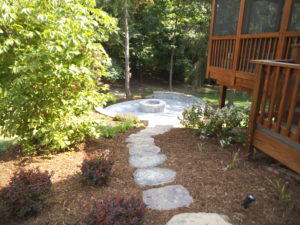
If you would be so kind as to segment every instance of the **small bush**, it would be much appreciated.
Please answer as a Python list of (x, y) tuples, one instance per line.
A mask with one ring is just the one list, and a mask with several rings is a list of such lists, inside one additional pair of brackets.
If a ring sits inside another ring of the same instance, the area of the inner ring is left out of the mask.
[(116, 114), (114, 118), (112, 118), (116, 121), (129, 121), (135, 124), (138, 123), (139, 123), (138, 117), (134, 115), (126, 114)]
[(110, 126), (112, 125), (102, 127), (101, 132), (101, 136), (110, 139), (115, 137), (116, 133), (122, 133), (135, 127), (140, 127), (145, 126), (141, 123), (136, 123), (131, 120), (122, 120), (121, 118), (119, 121), (119, 116), (118, 118), (117, 116), (119, 123), (114, 126)]
[(114, 138), (117, 132), (115, 127), (113, 126), (106, 126), (102, 128), (101, 135), (102, 137), (110, 139)]
[(84, 160), (81, 167), (81, 170), (83, 177), (84, 182), (90, 185), (99, 186), (105, 185), (107, 182), (110, 175), (111, 170), (114, 163), (111, 159), (109, 150), (104, 150), (106, 151), (98, 151), (87, 156)]
[(116, 196), (108, 199), (102, 202), (94, 202), (89, 212), (83, 219), (83, 224), (90, 225), (122, 225), (126, 224), (127, 225), (139, 225), (143, 224), (143, 221), (145, 213), (146, 206), (140, 199), (133, 197), (126, 199), (120, 196)]
[(8, 187), (3, 188), (0, 192), (0, 201), (2, 204), (1, 209), (1, 213), (5, 213), (12, 216), (21, 217), (33, 215), (38, 213), (42, 210), (43, 206), (43, 201), (45, 196), (50, 190), (52, 184), (50, 179), (52, 174), (47, 171), (42, 172), (38, 169), (31, 169), (29, 170), (21, 170), (15, 173), (11, 179)]
[(122, 122), (116, 126), (116, 131), (122, 133), (127, 131), (128, 130), (132, 129), (134, 125), (131, 121), (126, 121)]
[(215, 136), (219, 138), (221, 146), (224, 147), (228, 146), (234, 142), (244, 142), (245, 140), (246, 129), (248, 124), (249, 112), (249, 107), (242, 107), (236, 106), (229, 108), (225, 107), (221, 109), (213, 107), (207, 104), (204, 108), (202, 105), (193, 105), (190, 107), (185, 109), (182, 115), (181, 124), (188, 128), (194, 128), (200, 136), (205, 138)]

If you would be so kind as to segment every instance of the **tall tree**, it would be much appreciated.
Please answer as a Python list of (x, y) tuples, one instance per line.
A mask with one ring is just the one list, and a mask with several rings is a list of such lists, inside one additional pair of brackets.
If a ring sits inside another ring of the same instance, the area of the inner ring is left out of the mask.
[(129, 99), (131, 98), (130, 83), (131, 74), (130, 71), (130, 67), (129, 63), (130, 61), (129, 42), (129, 36), (128, 17), (128, 0), (124, 0), (124, 22), (125, 40), (125, 88), (126, 98)]

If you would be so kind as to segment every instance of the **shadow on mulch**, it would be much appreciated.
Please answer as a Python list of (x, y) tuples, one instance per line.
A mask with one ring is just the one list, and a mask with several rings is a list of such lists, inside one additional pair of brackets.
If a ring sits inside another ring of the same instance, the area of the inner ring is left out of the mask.
[[(209, 212), (222, 213), (229, 216), (234, 225), (297, 225), (300, 220), (300, 211), (299, 188), (295, 182), (283, 180), (282, 177), (275, 177), (266, 168), (271, 165), (268, 157), (261, 155), (257, 161), (248, 161), (246, 155), (240, 153), (240, 160), (237, 168), (230, 170), (225, 169), (232, 156), (232, 152), (237, 150), (237, 147), (224, 150), (219, 148), (215, 140), (201, 140), (197, 137), (193, 137), (190, 130), (179, 128), (155, 137), (156, 144), (161, 148), (161, 152), (167, 156), (168, 160), (159, 167), (172, 169), (178, 172), (176, 179), (172, 184), (180, 184), (186, 187), (195, 201), (190, 207), (166, 211), (156, 211), (148, 209), (144, 225), (165, 225), (173, 215), (186, 212)], [(111, 195), (118, 194), (129, 196), (133, 195), (141, 197), (142, 191), (148, 188), (142, 188), (134, 184), (132, 173), (136, 170), (128, 165), (128, 152), (125, 141), (126, 137), (132, 133), (136, 133), (140, 129), (136, 129), (120, 134), (113, 139), (107, 139), (89, 140), (81, 151), (57, 154), (49, 158), (36, 157), (21, 166), (27, 168), (40, 167), (41, 170), (48, 170), (56, 172), (52, 178), (53, 186), (51, 192), (47, 197), (44, 208), (41, 214), (25, 221), (10, 221), (2, 224), (42, 225), (75, 224), (86, 211), (86, 205), (95, 200), (101, 200)], [(115, 163), (112, 170), (112, 175), (107, 186), (97, 188), (88, 186), (82, 184), (80, 174), (80, 166), (86, 152), (92, 152), (99, 149), (110, 149)], [(19, 157), (4, 162), (0, 155), (0, 188), (6, 186), (12, 173), (20, 168), (20, 162), (25, 158)], [(288, 182), (288, 191), (291, 195), (292, 202), (282, 202), (277, 199), (276, 190), (268, 183), (266, 176), (282, 182)], [(247, 210), (242, 208), (241, 204), (247, 193), (253, 193), (257, 199)], [(204, 148), (203, 152), (199, 151), (198, 144), (203, 144)]]

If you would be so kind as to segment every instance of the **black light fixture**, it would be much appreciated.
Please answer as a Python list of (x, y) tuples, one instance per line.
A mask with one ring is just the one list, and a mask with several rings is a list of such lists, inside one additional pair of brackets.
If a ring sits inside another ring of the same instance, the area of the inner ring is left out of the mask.
[(256, 200), (255, 196), (251, 194), (247, 194), (246, 198), (245, 199), (242, 204), (242, 205), (246, 210), (248, 208), (251, 203), (252, 202)]

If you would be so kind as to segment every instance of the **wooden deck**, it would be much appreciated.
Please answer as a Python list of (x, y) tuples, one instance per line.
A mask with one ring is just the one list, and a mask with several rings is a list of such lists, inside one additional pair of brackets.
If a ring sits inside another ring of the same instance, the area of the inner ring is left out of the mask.
[(253, 95), (251, 112), (249, 124), (248, 137), (248, 149), (250, 150), (254, 147), (258, 148), (297, 172), (300, 173), (300, 114), (299, 110), (300, 104), (300, 64), (289, 63), (280, 61), (270, 60), (260, 60), (258, 61), (253, 61), (257, 66), (256, 80)]
[(212, 12), (207, 70), (207, 78), (215, 78), (220, 87), (219, 107), (224, 107), (227, 87), (253, 94), (252, 106), (248, 132), (247, 146), (250, 151), (255, 146), (300, 174), (300, 44), (300, 36), (299, 15), (300, 3), (295, 0), (262, 1), (258, 0), (212, 0)]
[(229, 36), (218, 36), (214, 35), (214, 29), (217, 0), (213, 0), (213, 12), (211, 20), (211, 25), (207, 71), (206, 77), (216, 79), (217, 83), (223, 86), (231, 87), (243, 91), (252, 93), (254, 86), (256, 65), (250, 61), (255, 60), (291, 59), (291, 54), (292, 44), (300, 44), (300, 31), (288, 31), (289, 19), (292, 12), (293, 2), (292, 0), (285, 0), (284, 3), (281, 18), (280, 28), (277, 32), (259, 33), (243, 33), (243, 25), (245, 21), (246, 0), (240, 0), (240, 9), (238, 17), (237, 29), (236, 34)]

